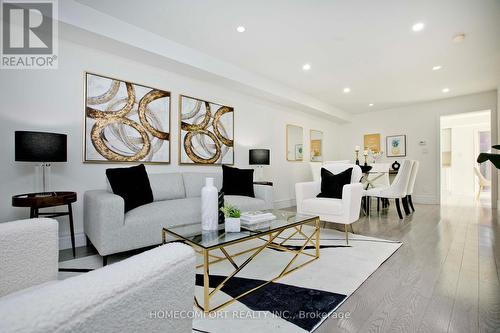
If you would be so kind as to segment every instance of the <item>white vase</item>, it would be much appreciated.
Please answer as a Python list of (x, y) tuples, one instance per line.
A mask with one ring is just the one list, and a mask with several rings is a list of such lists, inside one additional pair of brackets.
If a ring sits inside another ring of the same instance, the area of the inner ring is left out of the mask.
[(210, 243), (218, 239), (219, 237), (219, 233), (216, 231), (210, 230), (212, 231), (202, 231), (202, 242), (206, 244)]
[(218, 191), (214, 184), (214, 178), (205, 178), (205, 185), (202, 189), (201, 194), (201, 214), (202, 230), (218, 230)]
[(240, 218), (236, 218), (226, 217), (225, 220), (225, 232), (240, 232), (240, 228), (241, 226), (240, 222)]

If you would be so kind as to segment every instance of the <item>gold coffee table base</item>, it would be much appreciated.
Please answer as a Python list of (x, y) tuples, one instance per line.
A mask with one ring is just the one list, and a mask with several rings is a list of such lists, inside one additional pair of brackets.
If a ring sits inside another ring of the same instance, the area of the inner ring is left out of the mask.
[[(195, 248), (196, 252), (202, 255), (203, 259), (203, 263), (195, 268), (203, 270), (203, 304), (200, 304), (195, 295), (194, 299), (195, 305), (201, 310), (207, 313), (220, 310), (233, 303), (239, 299), (295, 271), (320, 258), (320, 222), (319, 217), (315, 219), (298, 223), (269, 231), (270, 232), (260, 232), (254, 236), (210, 248), (205, 248), (197, 244), (172, 233), (166, 228), (162, 228), (162, 237), (163, 243), (166, 243), (166, 234), (169, 234), (184, 241)], [(222, 289), (225, 284), (253, 260), (258, 255), (266, 248), (270, 248), (295, 254), (278, 275), (270, 280), (263, 283), (221, 304), (211, 307), (210, 302), (214, 295)], [(228, 260), (234, 268), (234, 271), (225, 278), (221, 283), (211, 290), (209, 289), (210, 271), (210, 265), (224, 260)], [(255, 247), (233, 254), (227, 252), (226, 247), (253, 239), (258, 239), (264, 241), (263, 245)], [(287, 248), (284, 244), (297, 234), (301, 235), (305, 240), (299, 250), (294, 250)], [(295, 231), (280, 243), (272, 242), (285, 231), (290, 229), (295, 229)], [(315, 227), (313, 232), (308, 236), (302, 231), (302, 225), (313, 222)], [(233, 258), (248, 253), (252, 254), (241, 265), (237, 265)], [(291, 267), (297, 258), (302, 255), (308, 256), (312, 258), (299, 265)], [(314, 255), (304, 251), (309, 243), (316, 249)], [(220, 250), (224, 256), (219, 256), (209, 253), (216, 250)]]

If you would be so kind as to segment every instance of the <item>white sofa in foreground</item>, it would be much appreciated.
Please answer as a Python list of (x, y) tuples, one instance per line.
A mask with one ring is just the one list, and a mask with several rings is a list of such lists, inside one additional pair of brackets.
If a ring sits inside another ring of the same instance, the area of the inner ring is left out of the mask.
[[(215, 185), (220, 191), (222, 187), (222, 173), (179, 173), (148, 174), (154, 198), (154, 202), (141, 206), (124, 213), (124, 202), (123, 198), (112, 193), (111, 189), (86, 191), (84, 195), (84, 231), (101, 256), (137, 249), (161, 243), (161, 231), (163, 227), (201, 222), (201, 190), (204, 185), (206, 176), (215, 178)], [(262, 185), (254, 185), (255, 197), (225, 195), (225, 202), (237, 207), (242, 211), (260, 210), (271, 209), (273, 205), (272, 195), (273, 191), (272, 186)]]
[(190, 317), (169, 318), (168, 314), (170, 310), (182, 314), (193, 310), (193, 301), (195, 281), (195, 260), (194, 251), (188, 246), (179, 243), (160, 246), (112, 265), (60, 281), (56, 280), (58, 268), (57, 221), (49, 219), (32, 219), (12, 222), (0, 223), (0, 333), (69, 332), (75, 333), (118, 332), (192, 332), (192, 321)]

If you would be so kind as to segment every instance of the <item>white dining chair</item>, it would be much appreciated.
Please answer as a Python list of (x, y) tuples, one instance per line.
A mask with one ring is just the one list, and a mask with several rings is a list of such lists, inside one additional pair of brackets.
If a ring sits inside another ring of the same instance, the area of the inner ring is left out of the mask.
[[(369, 203), (371, 197), (381, 198), (388, 199), (394, 199), (396, 204), (398, 215), (400, 219), (403, 219), (403, 216), (401, 212), (400, 201), (402, 201), (404, 206), (405, 212), (409, 216), (409, 210), (406, 203), (406, 197), (413, 164), (413, 161), (409, 160), (404, 160), (394, 180), (390, 186), (382, 188), (374, 188), (363, 191)], [(369, 208), (367, 212), (369, 215)]]
[(476, 200), (479, 200), (481, 192), (482, 192), (485, 187), (491, 187), (491, 181), (485, 178), (480, 171), (480, 170), (476, 165), (474, 168), (474, 172), (478, 180), (479, 185), (478, 192), (476, 198)]
[[(391, 167), (391, 163), (376, 163), (369, 165), (372, 167), (366, 177), (363, 183), (364, 185), (364, 189), (366, 190), (370, 188), (382, 188), (390, 186), (390, 182), (389, 171)], [(366, 195), (364, 191), (365, 198), (364, 196), (365, 204), (365, 211), (368, 211), (369, 207), (369, 199)], [(377, 198), (377, 211), (381, 210), (380, 209), (380, 204), (381, 198)], [(386, 199), (381, 199), (384, 201)]]
[(415, 160), (414, 159), (412, 169), (409, 182), (407, 194), (407, 201), (411, 208), (414, 213), (415, 209), (412, 200), (412, 196), (414, 189), (416, 178), (419, 168), (419, 161)]

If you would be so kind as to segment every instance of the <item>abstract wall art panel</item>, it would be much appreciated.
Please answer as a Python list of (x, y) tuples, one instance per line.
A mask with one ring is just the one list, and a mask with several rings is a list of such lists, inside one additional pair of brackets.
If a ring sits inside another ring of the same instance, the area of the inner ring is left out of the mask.
[(181, 95), (179, 102), (180, 137), (179, 140), (179, 160), (180, 164), (194, 164), (205, 165), (234, 164), (234, 108), (186, 96)]
[(371, 152), (376, 153), (380, 152), (380, 134), (376, 133), (378, 134), (365, 134), (364, 137), (364, 149), (367, 150), (371, 150)]
[(166, 164), (170, 163), (170, 92), (165, 91), (129, 82), (90, 73), (85, 73), (85, 127), (84, 162), (132, 163), (136, 162)]

